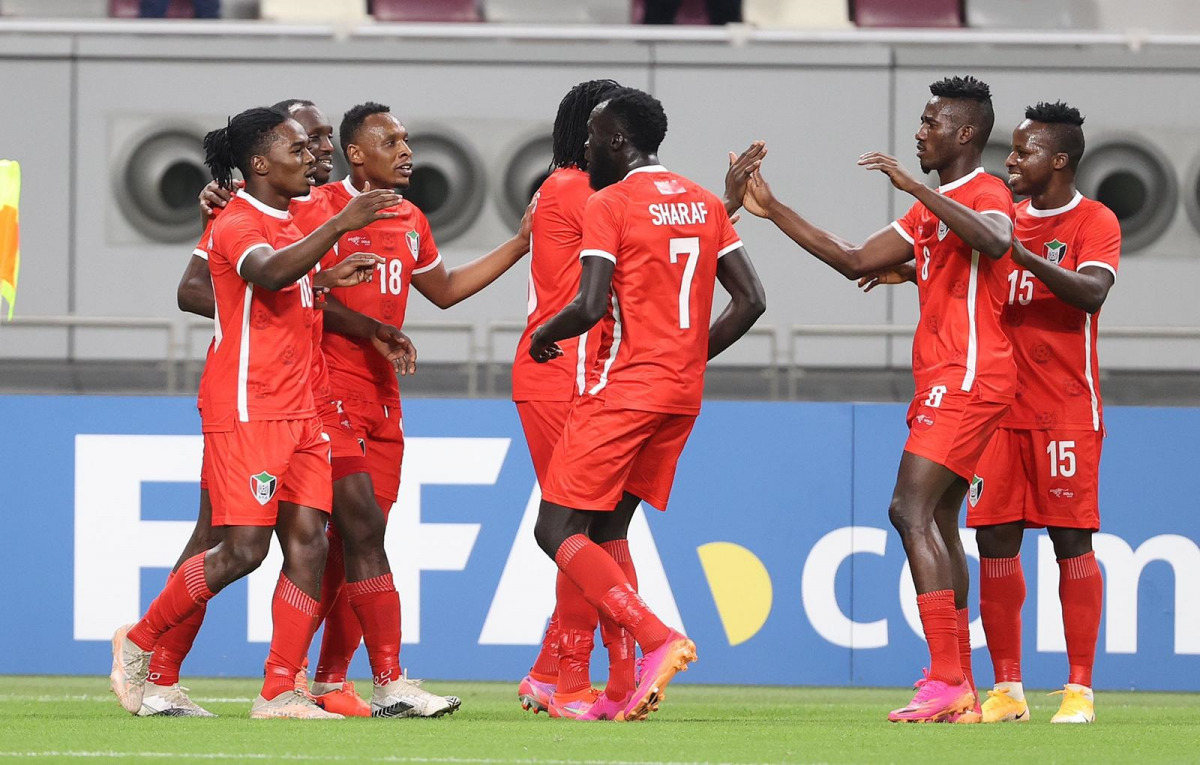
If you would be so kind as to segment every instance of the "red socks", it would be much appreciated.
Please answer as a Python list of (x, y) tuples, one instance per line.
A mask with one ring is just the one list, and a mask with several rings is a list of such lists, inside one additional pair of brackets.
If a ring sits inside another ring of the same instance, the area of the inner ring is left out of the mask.
[(957, 620), (953, 590), (946, 589), (917, 595), (917, 603), (925, 635), (931, 654), (930, 678), (956, 685), (964, 680), (959, 653)]
[(324, 622), (323, 638), (316, 670), (313, 678), (315, 682), (340, 684), (345, 682), (350, 662), (362, 638), (361, 627), (347, 596), (342, 592), (345, 581), (344, 555), (342, 541), (331, 524), (326, 534), (329, 539), (329, 551), (322, 581), (320, 611), (317, 619)]
[(185, 561), (174, 575), (169, 578), (163, 590), (150, 606), (146, 614), (128, 633), (128, 638), (144, 651), (152, 651), (165, 633), (172, 628), (183, 623), (197, 608), (215, 596), (206, 583), (204, 571), (205, 551)]
[(295, 676), (301, 666), (317, 623), (318, 602), (299, 588), (281, 572), (272, 602), (273, 631), (261, 695), (266, 699), (272, 699), (294, 688)]
[(556, 553), (555, 559), (558, 566), (583, 592), (585, 599), (599, 610), (601, 615), (607, 616), (629, 631), (646, 653), (656, 649), (671, 635), (671, 630), (656, 617), (632, 588), (620, 567), (611, 556), (584, 535), (578, 533), (565, 540)]
[(1103, 579), (1093, 551), (1081, 556), (1059, 560), (1060, 576), (1059, 590), (1069, 664), (1069, 683), (1091, 687), (1094, 659), (1103, 604)]
[[(609, 617), (601, 617), (600, 622), (602, 640), (608, 651), (609, 657), (609, 676), (605, 688), (606, 693), (612, 700), (622, 700), (635, 688), (635, 648), (632, 636)], [(636, 571), (630, 555), (627, 539), (606, 541), (600, 545), (620, 567), (633, 589), (637, 590), (638, 586)]]
[(1019, 555), (1009, 558), (980, 558), (980, 612), (993, 665), (995, 682), (1021, 682), (1022, 607), (1026, 597), (1026, 586)]
[(968, 608), (956, 609), (956, 628), (959, 651), (960, 663), (964, 675), (973, 692), (977, 690), (973, 679), (970, 634), (970, 620)]
[(559, 617), (557, 648), (559, 668), (556, 692), (562, 694), (576, 693), (590, 687), (590, 659), (594, 644), (594, 633), (598, 619), (597, 610), (586, 600), (583, 591), (561, 571), (556, 579), (557, 612)]
[[(149, 668), (148, 682), (161, 686), (168, 686), (178, 683), (181, 665), (191, 649), (206, 614), (206, 603), (202, 603), (184, 621), (168, 630), (159, 639), (155, 645)], [(168, 581), (175, 576), (177, 572), (172, 572)]]
[(557, 655), (558, 627), (558, 613), (557, 606), (549, 621), (543, 640), (541, 649), (529, 674), (534, 680), (544, 683), (556, 683), (559, 670), (559, 664)]
[(361, 625), (375, 685), (384, 685), (401, 676), (399, 657), (401, 644), (401, 614), (399, 597), (393, 582), (393, 575), (389, 573), (374, 578), (346, 584), (343, 594), (352, 609), (355, 622)]

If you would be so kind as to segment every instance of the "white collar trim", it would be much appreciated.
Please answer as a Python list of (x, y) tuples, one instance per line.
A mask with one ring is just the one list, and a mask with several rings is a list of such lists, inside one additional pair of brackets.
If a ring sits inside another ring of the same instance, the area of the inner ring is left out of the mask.
[(662, 164), (654, 164), (656, 165), (651, 165), (635, 168), (628, 173), (625, 177), (626, 179), (631, 176), (637, 173), (658, 173), (667, 172), (667, 170)]
[(1066, 205), (1056, 208), (1045, 210), (1034, 207), (1032, 199), (1027, 209), (1030, 215), (1034, 217), (1045, 218), (1056, 216), (1070, 211), (1077, 207), (1083, 199), (1082, 193), (1077, 190), (1074, 196)]
[(981, 165), (968, 174), (956, 180), (944, 185), (939, 186), (937, 189), (938, 193), (944, 193), (955, 189), (961, 187), (980, 174), (986, 171)]
[(362, 193), (352, 183), (350, 176), (346, 176), (341, 183), (349, 195), (353, 198), (358, 197)]
[(265, 214), (281, 220), (285, 220), (290, 218), (290, 213), (286, 211), (282, 211), (267, 205), (250, 194), (243, 188), (237, 191), (236, 195), (244, 199), (256, 209)]

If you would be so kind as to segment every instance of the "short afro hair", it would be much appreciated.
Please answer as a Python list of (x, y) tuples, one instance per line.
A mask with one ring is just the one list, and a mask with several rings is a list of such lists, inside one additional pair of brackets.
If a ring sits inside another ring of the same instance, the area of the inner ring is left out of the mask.
[(339, 128), (339, 142), (344, 155), (347, 151), (348, 146), (356, 140), (358, 132), (367, 118), (375, 114), (383, 114), (390, 113), (390, 107), (376, 102), (365, 102), (365, 103), (354, 106), (345, 113)]
[(972, 122), (977, 132), (976, 145), (981, 148), (986, 144), (994, 125), (995, 121), (990, 89), (986, 83), (971, 75), (948, 77), (931, 84), (929, 88), (932, 95), (936, 97), (964, 102), (968, 105)]
[(1077, 169), (1085, 149), (1085, 144), (1082, 126), (1086, 118), (1077, 109), (1059, 100), (1053, 103), (1042, 102), (1026, 107), (1025, 114), (1026, 119), (1049, 126), (1054, 137), (1057, 151), (1067, 154), (1071, 170)]
[(291, 98), (283, 100), (273, 104), (270, 108), (290, 117), (293, 111), (302, 108), (311, 107), (315, 107), (314, 101), (306, 99)]
[(626, 137), (635, 148), (647, 154), (652, 154), (657, 152), (667, 132), (668, 123), (666, 115), (661, 103), (648, 93), (632, 88), (625, 88), (609, 99), (606, 108), (614, 116), (621, 126)]

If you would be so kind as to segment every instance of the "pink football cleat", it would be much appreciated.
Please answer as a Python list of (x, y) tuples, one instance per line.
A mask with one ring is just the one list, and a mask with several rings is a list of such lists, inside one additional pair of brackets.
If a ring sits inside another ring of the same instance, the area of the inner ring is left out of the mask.
[(928, 670), (924, 670), (924, 677), (916, 683), (917, 692), (907, 706), (890, 712), (887, 719), (892, 722), (915, 722), (919, 723), (948, 721), (966, 712), (973, 712), (976, 705), (976, 699), (969, 683), (965, 678), (955, 685), (929, 678)]
[(690, 663), (697, 661), (696, 645), (683, 634), (672, 630), (671, 635), (657, 648), (644, 655), (641, 671), (637, 686), (625, 714), (625, 719), (634, 720), (644, 719), (651, 711), (656, 711), (659, 703), (664, 697), (664, 690), (678, 672), (685, 671)]
[(531, 711), (535, 714), (548, 711), (552, 695), (555, 691), (556, 685), (552, 683), (544, 683), (536, 680), (528, 674), (520, 683), (518, 689), (518, 697), (523, 709), (527, 711)]
[(563, 695), (556, 692), (552, 695), (548, 707), (548, 714), (552, 718), (578, 719), (576, 720), (591, 719), (584, 717), (602, 694), (595, 689), (589, 687), (577, 693)]

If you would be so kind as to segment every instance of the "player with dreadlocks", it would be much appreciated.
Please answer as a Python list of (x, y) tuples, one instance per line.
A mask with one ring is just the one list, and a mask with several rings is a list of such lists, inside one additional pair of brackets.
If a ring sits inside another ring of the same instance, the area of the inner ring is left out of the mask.
[[(219, 337), (202, 379), (203, 421), (213, 525), (225, 528), (221, 543), (186, 560), (137, 624), (119, 628), (113, 638), (112, 687), (125, 709), (135, 714), (141, 709), (152, 652), (161, 635), (184, 621), (223, 588), (254, 570), (266, 556), (273, 532), (279, 537), (285, 560), (272, 603), (273, 633), (262, 692), (252, 706), (251, 717), (334, 718), (292, 687), (312, 634), (327, 546), (324, 532), (332, 497), (328, 443), (315, 407), (310, 376), (313, 366), (313, 269), (342, 234), (391, 215), (382, 211), (400, 201), (395, 192), (379, 190), (365, 195), (304, 238), (288, 211), (292, 200), (308, 194), (314, 158), (302, 125), (277, 110), (256, 107), (241, 113), (205, 137), (206, 161), (218, 186), (232, 188), (235, 167), (246, 182), (214, 224), (209, 259)], [(375, 260), (363, 259), (361, 268), (347, 267), (348, 277), (334, 283), (346, 286), (371, 279)]]
[[(544, 484), (550, 458), (576, 400), (586, 392), (585, 383), (594, 367), (609, 368), (615, 347), (611, 311), (597, 324), (580, 335), (562, 340), (558, 345), (567, 363), (539, 364), (529, 354), (532, 333), (576, 298), (582, 272), (580, 258), (585, 204), (592, 195), (586, 153), (589, 117), (597, 106), (622, 90), (614, 80), (602, 79), (578, 83), (560, 101), (554, 125), (551, 172), (534, 197), (527, 327), (519, 341), (513, 365), (513, 395), (539, 483)], [(630, 635), (588, 603), (579, 587), (560, 571), (556, 578), (557, 604), (535, 663), (517, 690), (523, 709), (549, 712), (550, 716), (613, 720), (623, 711), (635, 686), (634, 643)], [(639, 503), (634, 495), (626, 495), (611, 513), (595, 513), (588, 536), (616, 562), (634, 589), (638, 583), (627, 539), (629, 524)], [(731, 154), (725, 208), (731, 214), (739, 208), (746, 181), (766, 153), (762, 142), (756, 142), (738, 158)], [(595, 699), (591, 693), (589, 663), (597, 621), (609, 656), (609, 674), (605, 692)]]
[(979, 721), (979, 708), (971, 675), (967, 603), (968, 573), (958, 528), (959, 512), (982, 453), (1013, 401), (1016, 383), (1012, 346), (1000, 326), (1009, 269), (1014, 215), (1011, 194), (1002, 182), (983, 171), (980, 160), (995, 119), (987, 84), (969, 76), (947, 78), (934, 83), (915, 138), (922, 172), (937, 172), (941, 186), (930, 189), (890, 156), (874, 152), (861, 155), (858, 165), (885, 173), (896, 188), (917, 198), (908, 213), (858, 246), (816, 227), (776, 199), (760, 172), (751, 178), (745, 202), (750, 212), (770, 219), (797, 244), (848, 278), (857, 279), (916, 259), (921, 317), (914, 336), (912, 366), (917, 391), (907, 415), (909, 430), (888, 514), (902, 541), (915, 584), (918, 608), (932, 663), (909, 704), (888, 714), (891, 721), (920, 722), (947, 720)]

